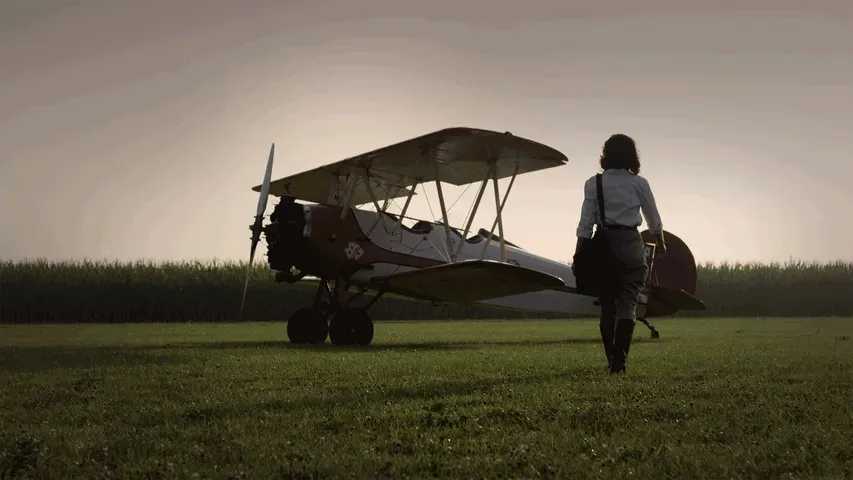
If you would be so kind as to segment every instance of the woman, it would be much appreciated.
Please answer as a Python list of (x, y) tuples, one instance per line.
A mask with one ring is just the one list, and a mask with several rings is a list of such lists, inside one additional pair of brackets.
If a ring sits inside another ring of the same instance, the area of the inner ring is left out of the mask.
[(610, 285), (600, 297), (601, 306), (600, 331), (611, 374), (624, 372), (636, 318), (636, 309), (647, 270), (644, 251), (644, 242), (638, 230), (644, 216), (649, 229), (656, 237), (656, 254), (663, 255), (666, 251), (661, 219), (648, 181), (640, 175), (640, 161), (634, 140), (623, 134), (614, 134), (604, 144), (599, 164), (603, 170), (601, 181), (604, 207), (604, 216), (598, 210), (597, 185), (596, 176), (589, 177), (584, 186), (584, 195), (578, 227), (576, 252), (582, 247), (584, 240), (592, 238), (594, 225), (598, 226), (595, 235), (604, 235), (604, 244), (609, 245), (614, 268), (610, 270), (611, 278), (606, 283)]

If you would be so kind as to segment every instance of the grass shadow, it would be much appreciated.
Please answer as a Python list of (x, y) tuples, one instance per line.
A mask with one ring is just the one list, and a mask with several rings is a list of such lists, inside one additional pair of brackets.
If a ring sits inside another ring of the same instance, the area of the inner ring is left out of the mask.
[(136, 348), (161, 349), (211, 349), (215, 350), (265, 348), (313, 351), (340, 351), (368, 353), (386, 351), (415, 351), (475, 349), (493, 347), (517, 347), (598, 344), (602, 343), (599, 338), (590, 337), (588, 338), (551, 339), (538, 339), (507, 341), (474, 340), (470, 341), (405, 342), (393, 343), (378, 343), (365, 346), (337, 346), (327, 342), (315, 345), (307, 345), (293, 344), (286, 340), (266, 341), (247, 341), (207, 342), (189, 342), (171, 343), (159, 345), (141, 345)]
[(35, 346), (17, 347), (5, 346), (0, 348), (0, 372), (9, 373), (37, 373), (60, 369), (74, 370), (72, 369), (98, 368), (118, 366), (159, 365), (172, 365), (185, 363), (190, 360), (187, 356), (176, 353), (147, 351), (143, 349), (128, 349), (124, 347), (101, 347)]
[(506, 385), (519, 386), (563, 380), (577, 383), (595, 379), (604, 371), (576, 366), (571, 366), (560, 372), (550, 372), (521, 376), (466, 379), (449, 379), (435, 380), (385, 388), (369, 386), (370, 394), (360, 390), (330, 393), (321, 391), (315, 395), (275, 399), (259, 403), (197, 408), (190, 409), (182, 413), (182, 418), (192, 420), (205, 421), (220, 420), (224, 417), (233, 418), (249, 418), (276, 412), (289, 412), (315, 409), (333, 411), (340, 409), (342, 405), (358, 405), (361, 409), (384, 405), (390, 402), (400, 402), (414, 400), (429, 403), (440, 403), (443, 398), (470, 395), (479, 395), (486, 400), (490, 398), (490, 392)]
[(191, 354), (178, 351), (195, 349), (208, 350), (273, 349), (313, 352), (339, 352), (367, 354), (388, 351), (410, 352), (468, 350), (495, 347), (536, 347), (586, 345), (598, 345), (602, 341), (596, 337), (582, 338), (511, 340), (494, 340), (378, 343), (366, 346), (337, 346), (327, 342), (316, 345), (291, 344), (288, 340), (183, 342), (152, 344), (141, 343), (132, 345), (96, 346), (0, 346), (0, 371), (16, 373), (34, 373), (60, 369), (96, 368), (116, 366), (141, 365), (175, 365), (189, 362), (192, 358)]

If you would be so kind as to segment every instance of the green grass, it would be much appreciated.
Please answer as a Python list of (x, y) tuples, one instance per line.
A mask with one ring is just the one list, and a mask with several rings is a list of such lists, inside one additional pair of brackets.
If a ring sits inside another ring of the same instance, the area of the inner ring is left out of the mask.
[(644, 325), (638, 324), (626, 377), (607, 376), (595, 322), (544, 321), (377, 323), (375, 344), (368, 348), (297, 347), (287, 344), (284, 324), (176, 324), (0, 326), (0, 475), (40, 478), (96, 477), (193, 478), (290, 478), (303, 475), (356, 478), (414, 477), (475, 478), (556, 476), (563, 478), (733, 478), (840, 478), (853, 476), (853, 319), (701, 319), (657, 321), (662, 338), (652, 342)]

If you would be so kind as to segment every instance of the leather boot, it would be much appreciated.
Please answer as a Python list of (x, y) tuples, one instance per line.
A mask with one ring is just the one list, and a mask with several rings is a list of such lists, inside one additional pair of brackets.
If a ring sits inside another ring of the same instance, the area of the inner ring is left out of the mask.
[(616, 321), (615, 331), (613, 353), (613, 360), (611, 364), (610, 373), (618, 373), (625, 372), (626, 368), (626, 361), (630, 348), (632, 337), (634, 332), (635, 322), (633, 319), (620, 319)]

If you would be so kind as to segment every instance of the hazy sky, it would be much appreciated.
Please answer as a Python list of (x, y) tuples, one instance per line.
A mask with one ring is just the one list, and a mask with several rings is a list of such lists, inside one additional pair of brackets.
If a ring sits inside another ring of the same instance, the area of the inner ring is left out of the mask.
[[(274, 179), (448, 126), (471, 126), (511, 132), (554, 146), (571, 159), (566, 167), (518, 177), (505, 210), (505, 235), (529, 250), (560, 260), (571, 258), (584, 181), (595, 172), (602, 142), (615, 131), (635, 136), (642, 153), (643, 171), (654, 189), (666, 229), (688, 241), (698, 261), (853, 259), (853, 3), (849, 0), (646, 0), (509, 2), (448, 0), (409, 2), (399, 0), (283, 1), (0, 0), (0, 258), (247, 258), (257, 194), (250, 189), (262, 180), (270, 142), (277, 142)], [(450, 215), (460, 225), (477, 190), (472, 186)], [(474, 226), (490, 228), (495, 206), (485, 201)], [(433, 219), (422, 199), (412, 212)]]

